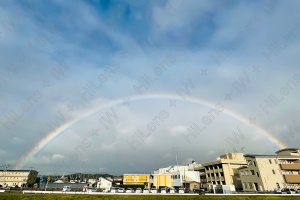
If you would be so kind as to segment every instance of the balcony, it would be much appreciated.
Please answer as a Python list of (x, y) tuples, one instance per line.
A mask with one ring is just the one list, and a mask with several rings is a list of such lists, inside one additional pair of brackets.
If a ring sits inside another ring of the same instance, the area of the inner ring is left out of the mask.
[(299, 170), (300, 172), (300, 164), (298, 163), (294, 163), (296, 164), (280, 164), (281, 169), (284, 170)]
[(298, 183), (299, 185), (300, 181), (300, 175), (294, 174), (296, 175), (283, 175), (284, 179), (285, 179), (286, 183)]

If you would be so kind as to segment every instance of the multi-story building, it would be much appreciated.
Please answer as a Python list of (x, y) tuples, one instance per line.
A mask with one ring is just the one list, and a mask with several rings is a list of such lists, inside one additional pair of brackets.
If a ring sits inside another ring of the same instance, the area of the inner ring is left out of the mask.
[(284, 188), (292, 188), (296, 189), (300, 187), (300, 149), (295, 149), (289, 148), (287, 149), (283, 149), (276, 152), (277, 155), (246, 155), (244, 156), (247, 162), (247, 166), (240, 167), (239, 172), (241, 179), (244, 192), (245, 191), (271, 191), (278, 190)]
[(2, 187), (13, 186), (20, 186), (18, 187), (31, 185), (29, 186), (33, 185), (36, 181), (36, 177), (37, 179), (38, 172), (34, 170), (0, 170), (0, 185), (4, 186)]
[(136, 185), (145, 186), (149, 188), (150, 186), (149, 181), (150, 183), (150, 174), (124, 174), (123, 177), (123, 185)]
[[(300, 188), (300, 149), (294, 148), (288, 148), (277, 151), (276, 153), (278, 156), (282, 156), (279, 160), (279, 164), (281, 171), (282, 174), (285, 181), (285, 187), (289, 188), (293, 188), (295, 189)], [(285, 156), (289, 156), (285, 158), (282, 157)]]
[(237, 190), (242, 189), (242, 185), (240, 179), (238, 169), (242, 166), (246, 166), (246, 161), (243, 153), (229, 153), (222, 155), (215, 160), (213, 161), (203, 163), (200, 165), (196, 165), (195, 168), (196, 171), (199, 171), (200, 177), (201, 187), (205, 188), (205, 190), (211, 190), (214, 185), (234, 185)]

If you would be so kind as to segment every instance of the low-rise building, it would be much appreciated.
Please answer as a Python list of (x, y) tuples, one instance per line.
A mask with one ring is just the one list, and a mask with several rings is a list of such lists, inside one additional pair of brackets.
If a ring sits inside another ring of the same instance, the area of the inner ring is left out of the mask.
[(103, 190), (108, 191), (112, 186), (112, 180), (110, 180), (106, 178), (100, 177), (97, 184), (97, 188)]
[(300, 149), (288, 148), (287, 149), (283, 149), (276, 152), (277, 155), (248, 155), (250, 154), (244, 156), (247, 161), (247, 166), (239, 167), (239, 172), (241, 179), (244, 192), (245, 191), (270, 191), (279, 190), (283, 188), (290, 188), (295, 189), (300, 188)]
[(145, 186), (149, 188), (150, 184), (149, 185), (150, 181), (150, 174), (124, 174), (123, 177), (123, 185), (136, 185)]
[(196, 171), (199, 171), (200, 177), (201, 187), (205, 188), (205, 190), (212, 190), (213, 186), (215, 185), (219, 186), (224, 185), (234, 185), (237, 191), (238, 190), (242, 190), (242, 184), (240, 178), (238, 169), (242, 166), (247, 166), (247, 164), (243, 153), (229, 153), (222, 155), (215, 160), (208, 162), (203, 163), (200, 165), (196, 165), (195, 168)]
[[(200, 185), (200, 176), (199, 171), (176, 171), (171, 173), (172, 185), (171, 183), (172, 187), (176, 188), (180, 188), (182, 187), (190, 189), (190, 190), (199, 189)], [(195, 188), (195, 182), (198, 186), (198, 187)], [(191, 187), (193, 188), (190, 188)]]
[(36, 170), (0, 170), (0, 185), (4, 186), (2, 187), (15, 186), (20, 186), (18, 187), (25, 186), (32, 186), (36, 181), (36, 180), (38, 173)]
[(157, 189), (161, 188), (162, 187), (172, 187), (172, 183), (171, 174), (169, 173), (165, 174), (155, 174), (151, 175), (151, 188), (154, 187)]

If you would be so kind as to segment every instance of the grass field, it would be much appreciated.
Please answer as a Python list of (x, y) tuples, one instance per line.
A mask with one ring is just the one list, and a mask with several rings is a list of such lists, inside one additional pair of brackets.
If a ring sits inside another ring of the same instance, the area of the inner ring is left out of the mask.
[(111, 199), (120, 200), (156, 200), (156, 199), (161, 200), (195, 200), (202, 199), (211, 200), (209, 199), (217, 200), (221, 200), (225, 199), (232, 200), (230, 199), (237, 200), (262, 200), (266, 199), (269, 200), (273, 199), (278, 200), (282, 200), (286, 199), (289, 200), (296, 199), (300, 199), (300, 196), (201, 196), (203, 195), (195, 196), (173, 196), (151, 195), (144, 196), (126, 195), (71, 195), (51, 194), (0, 194), (0, 200), (20, 200), (18, 199), (26, 200), (61, 200), (59, 199), (66, 200), (82, 200), (80, 199), (89, 200), (107, 200)]

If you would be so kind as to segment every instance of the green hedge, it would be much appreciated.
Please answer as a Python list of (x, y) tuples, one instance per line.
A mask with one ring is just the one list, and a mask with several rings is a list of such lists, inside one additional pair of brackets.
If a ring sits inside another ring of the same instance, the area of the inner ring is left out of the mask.
[(27, 195), (19, 194), (0, 194), (0, 199), (3, 200), (45, 200), (79, 200), (83, 199), (94, 200), (107, 200), (111, 199), (122, 200), (157, 200), (155, 199), (162, 200), (195, 200), (202, 199), (211, 200), (209, 199), (218, 200), (224, 199), (250, 200), (262, 200), (266, 199), (269, 200), (273, 199), (278, 200), (285, 199), (289, 200), (296, 199), (300, 199), (300, 196), (201, 196), (203, 195), (197, 196), (177, 196), (145, 195), (138, 196), (132, 195), (72, 195), (50, 194), (25, 194)]

